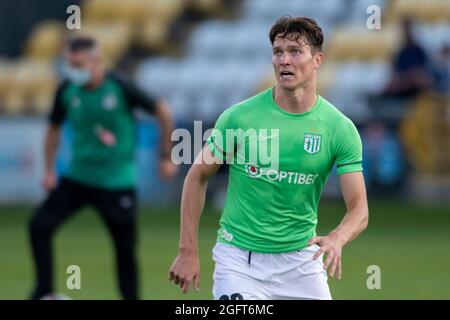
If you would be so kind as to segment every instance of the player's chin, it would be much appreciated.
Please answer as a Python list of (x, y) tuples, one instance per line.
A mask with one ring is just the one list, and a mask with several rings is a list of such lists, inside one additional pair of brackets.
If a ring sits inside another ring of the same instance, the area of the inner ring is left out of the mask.
[(281, 77), (278, 81), (278, 85), (284, 90), (293, 90), (297, 88), (298, 86), (298, 82), (293, 79), (281, 79)]

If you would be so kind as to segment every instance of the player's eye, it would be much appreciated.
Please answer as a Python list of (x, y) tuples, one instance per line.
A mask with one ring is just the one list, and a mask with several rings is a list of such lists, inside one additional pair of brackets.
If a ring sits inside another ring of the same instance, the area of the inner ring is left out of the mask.
[(292, 52), (294, 54), (299, 54), (302, 52), (298, 49), (293, 49)]
[(276, 50), (272, 53), (276, 56), (280, 56), (282, 53), (282, 51), (280, 50)]

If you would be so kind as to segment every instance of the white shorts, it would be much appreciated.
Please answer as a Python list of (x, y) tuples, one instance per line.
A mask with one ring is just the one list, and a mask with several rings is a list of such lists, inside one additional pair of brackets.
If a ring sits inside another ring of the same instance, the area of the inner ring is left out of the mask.
[(248, 300), (274, 300), (311, 299), (330, 300), (331, 296), (327, 281), (327, 274), (323, 266), (322, 256), (314, 261), (312, 256), (319, 250), (319, 246), (315, 244), (294, 252), (272, 254), (251, 252), (227, 244), (217, 243), (213, 250), (213, 258), (215, 262), (213, 293), (215, 300), (237, 300), (241, 299)]

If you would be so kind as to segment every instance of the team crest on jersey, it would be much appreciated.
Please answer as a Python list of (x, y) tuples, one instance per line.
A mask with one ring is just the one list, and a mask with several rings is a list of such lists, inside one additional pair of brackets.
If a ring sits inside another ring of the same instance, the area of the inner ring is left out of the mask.
[(117, 99), (115, 95), (111, 93), (109, 93), (102, 99), (103, 108), (107, 110), (112, 110), (116, 108), (117, 106)]
[(306, 133), (305, 132), (304, 141), (304, 150), (310, 154), (315, 154), (319, 152), (321, 148), (322, 136), (318, 134)]

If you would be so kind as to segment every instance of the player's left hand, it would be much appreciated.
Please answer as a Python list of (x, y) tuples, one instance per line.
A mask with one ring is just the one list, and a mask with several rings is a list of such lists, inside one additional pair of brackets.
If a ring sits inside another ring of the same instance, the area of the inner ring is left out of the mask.
[(170, 180), (175, 177), (178, 172), (178, 167), (172, 162), (170, 158), (165, 158), (160, 160), (160, 174), (163, 180), (167, 181)]
[(320, 246), (320, 249), (314, 254), (313, 258), (314, 260), (321, 256), (322, 254), (326, 254), (326, 258), (324, 264), (324, 269), (328, 269), (329, 276), (334, 278), (335, 272), (338, 279), (341, 279), (342, 273), (341, 259), (343, 243), (341, 239), (337, 236), (333, 234), (329, 234), (328, 236), (316, 236), (309, 240), (308, 245), (316, 244)]

